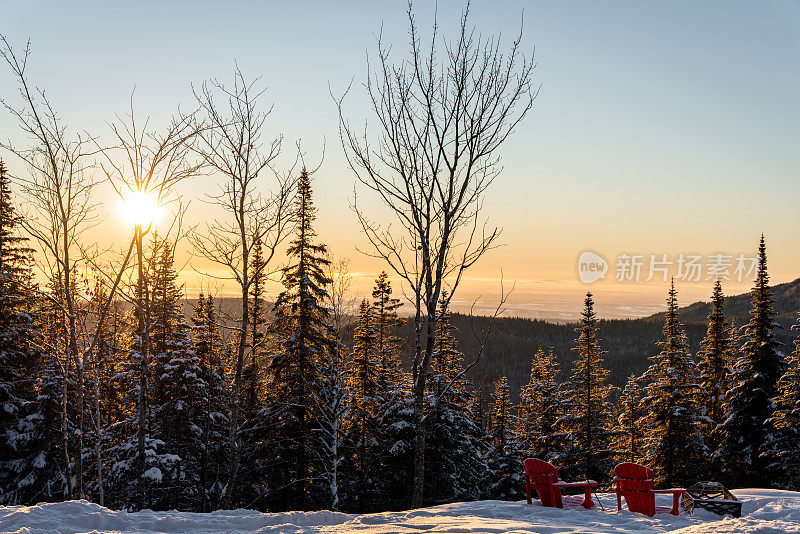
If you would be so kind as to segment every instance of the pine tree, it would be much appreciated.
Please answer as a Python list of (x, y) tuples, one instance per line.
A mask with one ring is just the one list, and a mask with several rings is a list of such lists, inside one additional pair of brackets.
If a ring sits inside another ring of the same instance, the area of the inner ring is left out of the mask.
[(391, 283), (386, 272), (382, 271), (376, 280), (372, 293), (373, 301), (373, 310), (376, 335), (376, 348), (381, 368), (381, 389), (390, 388), (399, 383), (402, 377), (401, 367), (399, 361), (399, 353), (401, 342), (394, 334), (395, 329), (402, 325), (403, 321), (397, 316), (397, 311), (401, 304), (400, 300), (392, 297), (392, 290)]
[(347, 454), (344, 467), (346, 484), (347, 510), (364, 512), (375, 510), (380, 504), (373, 499), (377, 496), (378, 482), (374, 475), (379, 472), (377, 442), (376, 436), (381, 400), (379, 396), (380, 358), (376, 344), (377, 338), (372, 309), (365, 299), (360, 306), (359, 315), (354, 334), (353, 349), (347, 374), (350, 403), (345, 424)]
[(439, 303), (439, 317), (436, 325), (431, 376), (428, 382), (426, 425), (426, 455), (425, 500), (432, 504), (476, 499), (480, 496), (481, 485), (487, 474), (484, 457), (485, 444), (481, 429), (474, 423), (470, 409), (471, 401), (469, 383), (464, 374), (464, 356), (458, 349), (447, 305), (448, 298), (445, 293)]
[(381, 454), (381, 477), (380, 496), (382, 504), (381, 511), (408, 509), (411, 503), (411, 495), (413, 479), (413, 466), (415, 438), (413, 396), (408, 388), (398, 388), (381, 407), (378, 431)]
[(567, 387), (566, 402), (566, 414), (560, 422), (565, 433), (565, 454), (559, 459), (566, 475), (602, 481), (610, 470), (613, 454), (610, 448), (612, 410), (609, 399), (611, 388), (607, 383), (609, 372), (605, 369), (603, 359), (605, 352), (601, 347), (598, 332), (598, 324), (591, 292), (587, 294), (579, 328), (575, 330), (579, 334), (574, 351), (578, 352)]
[[(800, 489), (800, 338), (797, 338), (793, 352), (787, 359), (786, 371), (778, 382), (778, 393), (775, 399), (775, 412), (766, 422), (768, 429), (767, 437), (761, 451), (762, 460), (768, 469), (771, 479), (784, 488), (796, 491)], [(792, 328), (800, 331), (800, 313), (797, 324)]]
[(203, 397), (202, 416), (200, 425), (203, 441), (199, 460), (200, 511), (207, 512), (217, 507), (221, 499), (225, 481), (228, 439), (228, 411), (229, 399), (224, 378), (224, 372), (220, 357), (222, 342), (218, 331), (215, 302), (212, 296), (205, 297), (201, 292), (191, 318), (194, 341), (193, 351), (198, 360), (200, 375), (207, 388), (207, 394)]
[(764, 422), (774, 415), (773, 399), (777, 393), (777, 385), (784, 368), (783, 359), (779, 351), (780, 345), (772, 331), (777, 325), (775, 321), (774, 300), (769, 285), (765, 241), (762, 234), (759, 246), (757, 274), (752, 292), (752, 307), (749, 321), (744, 330), (744, 342), (734, 369), (733, 386), (728, 394), (728, 409), (720, 429), (721, 443), (717, 453), (729, 484), (735, 486), (742, 483), (755, 484), (768, 482), (764, 459), (759, 457), (759, 451), (766, 441), (768, 430)]
[(320, 368), (327, 360), (333, 347), (332, 337), (327, 326), (328, 309), (324, 306), (328, 285), (333, 281), (324, 274), (323, 267), (329, 264), (325, 244), (315, 244), (316, 233), (313, 227), (316, 209), (313, 205), (310, 177), (304, 168), (298, 181), (295, 205), (295, 232), (288, 251), (290, 265), (283, 270), (284, 290), (275, 302), (275, 319), (271, 327), (279, 342), (279, 351), (272, 359), (270, 366), (278, 403), (276, 417), (278, 421), (276, 452), (276, 465), (272, 482), (277, 488), (270, 497), (275, 509), (284, 508), (304, 510), (319, 502), (325, 489), (307, 482), (323, 476), (314, 460), (316, 443), (314, 433), (318, 425), (314, 394), (320, 382)]
[(689, 351), (684, 328), (678, 317), (677, 292), (672, 281), (668, 295), (666, 316), (663, 328), (664, 340), (657, 343), (662, 352), (650, 359), (653, 363), (645, 373), (646, 393), (642, 402), (648, 409), (642, 424), (646, 430), (646, 447), (645, 462), (656, 474), (656, 483), (671, 486), (685, 484), (694, 478), (704, 450), (702, 439), (698, 432), (697, 397), (697, 386), (693, 381), (693, 364)]
[(529, 382), (521, 389), (516, 431), (516, 439), (525, 458), (539, 458), (549, 462), (562, 448), (563, 435), (561, 435), (559, 422), (564, 414), (565, 406), (560, 385), (557, 379), (559, 371), (552, 349), (547, 353), (540, 347), (532, 358)]
[[(120, 401), (120, 419), (111, 424), (108, 429), (109, 447), (107, 453), (110, 465), (108, 469), (109, 505), (129, 509), (163, 507), (159, 487), (174, 467), (176, 458), (166, 450), (166, 443), (154, 431), (152, 420), (153, 406), (159, 404), (166, 397), (162, 388), (166, 346), (170, 327), (168, 313), (164, 311), (164, 304), (173, 298), (173, 294), (155, 291), (163, 276), (173, 276), (169, 273), (159, 273), (158, 268), (163, 250), (163, 243), (155, 235), (145, 260), (147, 267), (143, 272), (142, 287), (142, 313), (130, 316), (132, 334), (128, 343), (128, 353), (117, 368), (114, 380), (118, 389), (124, 393)], [(149, 357), (153, 349), (157, 350), (155, 358)]]
[(489, 431), (489, 464), (490, 476), (486, 494), (487, 498), (502, 500), (516, 500), (520, 498), (523, 484), (521, 467), (522, 457), (514, 436), (513, 406), (510, 399), (509, 388), (506, 377), (501, 376), (496, 383), (491, 404), (491, 415)]
[(204, 489), (201, 480), (201, 461), (204, 448), (203, 421), (208, 387), (204, 380), (199, 358), (194, 352), (188, 335), (189, 327), (185, 322), (182, 310), (182, 289), (176, 284), (177, 274), (174, 269), (173, 251), (168, 242), (161, 242), (157, 247), (159, 256), (154, 267), (151, 310), (156, 323), (152, 326), (154, 365), (160, 376), (151, 382), (157, 386), (150, 404), (152, 410), (151, 435), (163, 444), (166, 471), (161, 473), (161, 478), (153, 489), (153, 506), (157, 508), (197, 511), (201, 509)]
[(645, 433), (643, 426), (643, 420), (646, 413), (646, 409), (642, 402), (644, 392), (639, 384), (639, 380), (635, 375), (631, 375), (628, 379), (618, 403), (618, 412), (614, 429), (614, 437), (612, 448), (620, 462), (642, 463), (644, 457)]
[(25, 482), (29, 474), (24, 460), (28, 453), (24, 448), (27, 439), (25, 435), (31, 431), (26, 420), (26, 404), (34, 399), (36, 358), (33, 340), (34, 323), (31, 311), (32, 292), (30, 267), (32, 251), (27, 245), (27, 240), (19, 235), (21, 219), (15, 212), (11, 199), (10, 180), (4, 163), (0, 159), (0, 503), (16, 504), (27, 497), (18, 493), (18, 485)]
[[(726, 403), (725, 396), (730, 386), (731, 372), (733, 361), (733, 329), (725, 319), (724, 310), (724, 299), (720, 280), (716, 279), (711, 301), (711, 310), (708, 317), (706, 335), (701, 344), (701, 349), (698, 354), (700, 409), (700, 415), (706, 418), (701, 422), (705, 444), (711, 451), (715, 451), (719, 444), (718, 426), (723, 420)], [(718, 478), (716, 462), (712, 460), (708, 468), (714, 476), (710, 478)]]
[(260, 368), (260, 359), (264, 347), (265, 335), (264, 328), (267, 322), (266, 313), (266, 304), (264, 300), (265, 286), (267, 277), (266, 266), (261, 240), (257, 240), (253, 248), (250, 264), (251, 279), (249, 312), (250, 332), (250, 339), (248, 343), (250, 354), (250, 361), (243, 372), (243, 379), (245, 386), (245, 399), (243, 413), (246, 419), (252, 418), (259, 409), (259, 394), (263, 377)]

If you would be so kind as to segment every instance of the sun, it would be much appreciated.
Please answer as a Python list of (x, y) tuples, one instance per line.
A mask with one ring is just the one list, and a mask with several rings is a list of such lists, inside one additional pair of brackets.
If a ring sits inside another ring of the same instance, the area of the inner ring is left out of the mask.
[(157, 194), (150, 192), (134, 191), (127, 194), (120, 204), (120, 213), (124, 221), (131, 226), (145, 228), (158, 221), (161, 214), (161, 207)]

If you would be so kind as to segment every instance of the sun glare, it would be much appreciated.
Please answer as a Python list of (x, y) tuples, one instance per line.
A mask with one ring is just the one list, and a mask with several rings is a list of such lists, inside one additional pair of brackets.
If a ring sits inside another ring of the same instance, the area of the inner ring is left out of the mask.
[(135, 191), (128, 194), (122, 201), (120, 205), (120, 212), (124, 221), (132, 226), (140, 226), (144, 228), (157, 221), (161, 213), (161, 207), (159, 204), (157, 194)]

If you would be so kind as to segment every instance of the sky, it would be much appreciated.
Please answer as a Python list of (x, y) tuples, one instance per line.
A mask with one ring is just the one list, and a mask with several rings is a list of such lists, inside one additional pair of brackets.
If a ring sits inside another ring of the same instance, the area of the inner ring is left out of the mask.
[[(485, 207), (492, 223), (502, 228), (503, 247), (491, 251), (470, 270), (455, 297), (456, 308), (488, 311), (497, 303), (501, 278), (513, 288), (506, 314), (564, 320), (576, 318), (587, 290), (593, 291), (601, 317), (636, 317), (663, 309), (667, 288), (660, 270), (648, 281), (651, 256), (668, 262), (670, 274), (678, 274), (678, 259), (694, 257), (705, 268), (697, 280), (678, 279), (680, 304), (709, 298), (712, 282), (708, 266), (730, 263), (723, 289), (732, 294), (748, 290), (748, 277), (737, 280), (736, 256), (753, 257), (761, 233), (766, 234), (770, 272), (776, 284), (800, 277), (800, 210), (796, 209), (800, 192), (800, 1), (751, 2), (496, 2), (474, 0), (470, 18), (482, 35), (501, 35), (508, 44), (523, 22), (525, 51), (536, 56), (534, 80), (540, 91), (532, 109), (501, 150), (504, 171), (487, 194)], [(379, 31), (400, 58), (409, 46), (404, 2), (55, 2), (0, 0), (0, 31), (18, 48), (31, 38), (30, 76), (45, 91), (70, 128), (108, 138), (108, 122), (126, 111), (133, 91), (137, 112), (163, 123), (177, 110), (193, 107), (191, 87), (211, 77), (231, 82), (235, 61), (247, 77), (259, 77), (267, 89), (263, 104), (274, 106), (267, 131), (285, 138), (282, 164), (288, 167), (295, 142), (300, 141), (309, 161), (323, 161), (314, 181), (320, 236), (335, 256), (350, 259), (354, 296), (367, 295), (373, 277), (386, 266), (358, 251), (368, 248), (350, 207), (355, 179), (346, 165), (338, 137), (338, 116), (330, 93), (340, 94), (352, 83), (344, 108), (353, 123), (371, 122), (363, 87), (367, 53), (373, 53)], [(178, 251), (188, 294), (204, 288), (225, 296), (233, 287), (202, 275), (215, 269), (192, 255), (187, 244)], [(191, 198), (186, 224), (196, 224), (216, 214), (202, 199), (217, 188), (215, 176), (202, 176), (180, 185), (185, 198)], [(125, 241), (128, 231), (108, 187), (97, 192), (104, 205), (105, 221), (91, 236), (109, 245)], [(589, 250), (607, 262), (606, 277), (588, 284), (579, 279), (579, 259)], [(452, 37), (464, 2), (439, 1), (438, 18), (443, 35)], [(0, 113), (0, 137), (18, 145), (28, 143), (8, 113)], [(0, 96), (15, 104), (15, 82), (4, 64), (0, 68)], [(421, 1), (414, 7), (420, 26), (431, 26), (435, 4)], [(10, 154), (0, 153), (13, 173), (26, 172)], [(642, 262), (640, 280), (625, 266)]]

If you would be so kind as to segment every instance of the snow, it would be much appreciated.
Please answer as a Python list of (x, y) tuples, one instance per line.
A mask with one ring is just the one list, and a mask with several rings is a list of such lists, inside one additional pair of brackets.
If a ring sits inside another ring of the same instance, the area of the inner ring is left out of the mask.
[[(677, 534), (734, 533), (751, 534), (800, 533), (800, 493), (776, 490), (744, 489), (732, 491), (743, 503), (743, 518), (720, 517), (704, 511), (691, 515), (672, 516), (668, 514), (659, 514), (651, 518), (625, 510), (617, 512), (615, 494), (599, 494), (606, 510), (562, 509), (543, 508), (536, 503), (531, 507), (524, 502), (482, 501), (450, 504), (408, 511), (361, 515), (353, 515), (328, 511), (263, 514), (249, 510), (219, 511), (208, 514), (144, 511), (132, 513), (111, 510), (85, 501), (73, 501), (24, 507), (20, 506), (0, 507), (0, 532), (19, 533), (74, 533), (78, 532), (167, 533), (189, 532), (198, 533), (228, 532), (233, 533), (350, 533), (374, 534), (431, 532), (440, 533), (595, 533), (673, 532)], [(672, 497), (664, 496), (656, 504), (669, 506)]]

